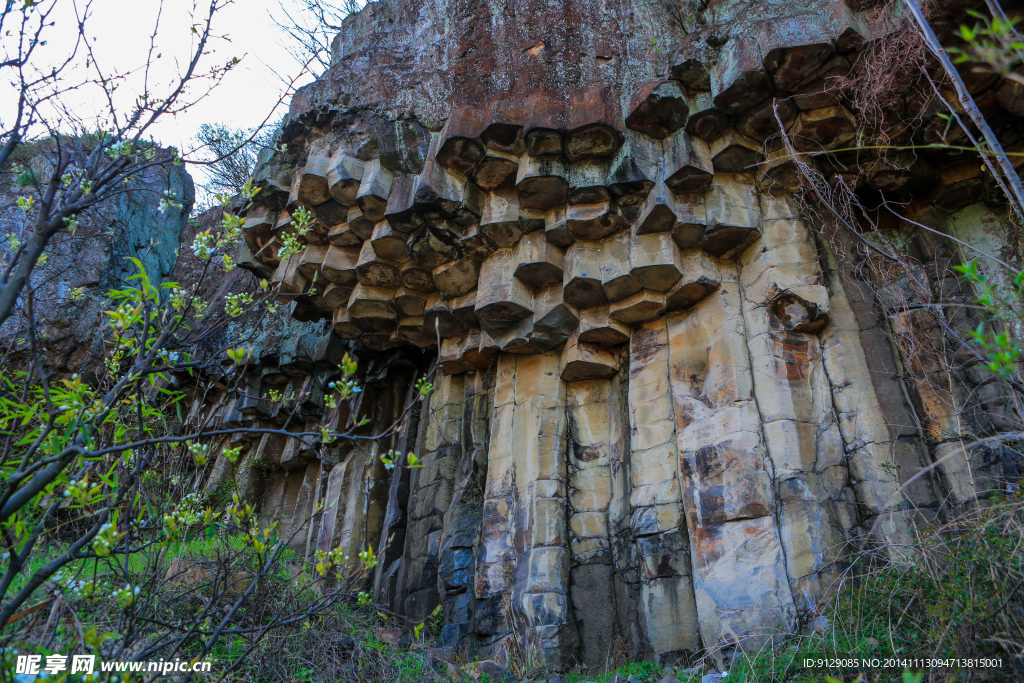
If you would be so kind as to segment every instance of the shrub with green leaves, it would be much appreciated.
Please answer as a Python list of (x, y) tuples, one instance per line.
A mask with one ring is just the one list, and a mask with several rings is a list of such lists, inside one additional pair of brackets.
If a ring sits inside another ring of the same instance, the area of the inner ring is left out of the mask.
[(1019, 334), (1024, 326), (1024, 269), (1013, 276), (1009, 287), (1002, 287), (992, 281), (991, 277), (981, 272), (976, 259), (954, 267), (964, 279), (977, 287), (976, 303), (987, 320), (979, 323), (976, 329), (970, 332), (971, 339), (978, 345), (987, 361), (984, 367), (1001, 379), (1011, 379), (1017, 374), (1024, 354)]

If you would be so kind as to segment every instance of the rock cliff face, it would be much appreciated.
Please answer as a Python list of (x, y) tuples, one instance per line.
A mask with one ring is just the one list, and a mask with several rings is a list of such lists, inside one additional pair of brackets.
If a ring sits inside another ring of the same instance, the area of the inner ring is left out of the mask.
[[(976, 164), (946, 150), (892, 158), (844, 151), (864, 129), (885, 129), (897, 143), (934, 140), (937, 105), (880, 122), (857, 110), (843, 83), (864, 71), (872, 49), (899, 25), (881, 22), (890, 12), (850, 0), (676, 2), (672, 1), (383, 0), (350, 17), (334, 44), (334, 66), (296, 96), (283, 133), (288, 150), (265, 160), (260, 176), (262, 205), (248, 213), (241, 265), (278, 283), (295, 319), (267, 333), (250, 369), (247, 395), (211, 407), (198, 399), (192, 412), (214, 411), (219, 425), (273, 424), (292, 411), (314, 424), (322, 416), (323, 391), (345, 346), (358, 350), (368, 386), (355, 410), (368, 417), (367, 434), (399, 422), (396, 435), (377, 444), (303, 449), (297, 440), (268, 435), (249, 444), (249, 468), (218, 460), (206, 487), (237, 477), (239, 487), (307, 558), (317, 550), (386, 548), (374, 580), (375, 599), (419, 621), (443, 606), (443, 645), (498, 661), (512, 652), (555, 667), (581, 663), (596, 669), (625, 656), (677, 663), (705, 650), (725, 655), (797, 632), (818, 614), (854, 551), (885, 543), (896, 560), (911, 527), (1020, 473), (997, 449), (960, 451), (961, 440), (1010, 428), (1007, 406), (983, 371), (945, 347), (930, 304), (968, 300), (949, 267), (966, 256), (945, 234), (1015, 260), (1017, 240), (996, 192)], [(801, 175), (780, 139), (780, 125), (808, 164), (862, 195), (901, 201), (885, 235), (921, 268), (918, 280), (877, 279), (858, 267), (865, 246), (829, 229), (826, 212), (801, 209)], [(1008, 145), (1019, 145), (1023, 107), (1013, 83), (965, 69), (964, 79)], [(303, 252), (281, 261), (277, 250), (299, 206), (310, 207), (317, 219)], [(439, 341), (437, 386), (421, 413), (402, 413), (414, 380), (427, 370)], [(391, 448), (419, 455), (423, 469), (386, 471), (378, 456)], [(956, 26), (964, 8), (940, 2), (935, 25)], [(283, 408), (257, 398), (272, 389), (285, 391)], [(957, 308), (957, 330), (977, 324)], [(319, 504), (325, 509), (310, 526), (303, 521)]]
[[(133, 180), (132, 189), (82, 215), (80, 225), (74, 234), (60, 233), (49, 246), (46, 261), (33, 270), (34, 309), (40, 336), (45, 339), (45, 351), (57, 371), (88, 373), (102, 361), (104, 351), (102, 330), (107, 319), (103, 312), (108, 302), (106, 295), (108, 289), (125, 286), (127, 278), (136, 271), (128, 258), (137, 258), (145, 264), (152, 279), (159, 284), (173, 279), (182, 232), (191, 211), (195, 196), (193, 180), (182, 167), (152, 168)], [(32, 229), (27, 216), (17, 205), (17, 198), (35, 189), (17, 187), (17, 173), (5, 173), (0, 188), (0, 233), (6, 240), (0, 248), (0, 261), (5, 267), (14, 246)], [(27, 145), (20, 153), (30, 155), (24, 166), (39, 178), (48, 178), (51, 172), (49, 143), (45, 140)], [(17, 353), (26, 348), (23, 316), (15, 315), (0, 330), (0, 341), (6, 353)], [(159, 209), (159, 201), (164, 192), (172, 192), (182, 206)]]

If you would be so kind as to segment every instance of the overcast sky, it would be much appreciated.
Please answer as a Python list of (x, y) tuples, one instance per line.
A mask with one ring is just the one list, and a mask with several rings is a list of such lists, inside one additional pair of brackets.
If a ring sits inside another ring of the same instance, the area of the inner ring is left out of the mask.
[[(283, 90), (283, 84), (273, 71), (291, 77), (300, 72), (299, 67), (282, 45), (282, 34), (270, 17), (270, 10), (278, 11), (278, 0), (237, 0), (217, 13), (213, 32), (222, 37), (214, 41), (206, 65), (222, 64), (234, 56), (243, 60), (209, 96), (185, 113), (164, 119), (153, 133), (161, 143), (185, 149), (200, 125), (206, 122), (224, 122), (240, 129), (257, 125), (267, 117)], [(159, 3), (155, 0), (100, 0), (91, 27), (105, 54), (99, 59), (125, 67), (134, 67), (144, 62), (149, 42), (149, 36)], [(191, 19), (192, 2), (188, 0), (165, 0), (160, 33), (163, 42), (157, 46), (162, 55), (157, 71), (165, 83), (170, 81), (182, 66), (192, 44)]]
[[(212, 57), (215, 63), (220, 63), (235, 55), (243, 60), (209, 96), (190, 111), (167, 121), (158, 134), (164, 143), (184, 147), (201, 123), (219, 121), (243, 128), (254, 126), (263, 121), (274, 106), (284, 87), (274, 70), (290, 78), (300, 73), (300, 68), (282, 45), (282, 34), (270, 18), (269, 10), (278, 10), (278, 0), (236, 0), (236, 3), (225, 8), (222, 16), (217, 19), (218, 33), (223, 32), (227, 39), (217, 41)], [(140, 4), (140, 0), (105, 0), (114, 4), (130, 6)], [(186, 4), (186, 0), (168, 0), (173, 3)], [(308, 82), (312, 78), (307, 75), (299, 84)]]
[[(76, 127), (90, 131), (113, 126), (96, 118), (109, 110), (103, 90), (98, 85), (66, 89), (87, 79), (97, 79), (95, 64), (100, 66), (105, 79), (114, 74), (129, 74), (114, 94), (115, 108), (122, 116), (130, 110), (137, 97), (148, 89), (152, 98), (165, 98), (186, 68), (199, 37), (192, 28), (202, 29), (211, 0), (91, 0), (43, 0), (23, 16), (20, 10), (23, 0), (15, 0), (16, 11), (7, 17), (0, 40), (0, 59), (16, 56), (20, 17), (28, 16), (35, 26), (42, 12), (54, 7), (49, 16), (54, 24), (43, 33), (44, 44), (32, 55), (31, 66), (44, 73), (68, 59), (76, 40), (79, 17), (86, 6), (92, 7), (85, 24), (95, 60), (81, 46), (77, 52), (76, 69), (64, 71), (64, 91), (56, 100), (78, 120)], [(265, 122), (276, 123), (287, 110), (287, 101), (274, 108), (286, 87), (285, 80), (301, 76), (294, 85), (301, 86), (312, 79), (285, 47), (286, 34), (271, 20), (271, 12), (283, 19), (281, 3), (294, 12), (303, 4), (302, 0), (232, 0), (215, 14), (211, 39), (197, 73), (204, 73), (236, 57), (242, 60), (212, 92), (183, 113), (163, 116), (146, 134), (165, 146), (174, 146), (186, 153), (195, 147), (196, 132), (203, 123), (223, 123), (234, 129), (246, 130)], [(11, 125), (18, 97), (10, 70), (0, 82), (0, 131)], [(53, 116), (52, 109), (47, 116), (63, 131), (72, 132), (65, 115)], [(191, 99), (208, 90), (208, 81), (201, 79), (192, 86)], [(200, 185), (206, 176), (204, 166), (188, 166)], [(159, 17), (159, 26), (152, 51), (149, 44)], [(337, 7), (346, 0), (322, 0)], [(41, 126), (32, 131), (32, 136), (46, 134)]]
[[(292, 78), (302, 70), (283, 46), (284, 35), (270, 18), (270, 11), (280, 14), (278, 0), (235, 0), (216, 14), (212, 31), (219, 37), (211, 42), (202, 70), (227, 62), (233, 56), (243, 60), (210, 95), (187, 112), (164, 119), (151, 132), (160, 143), (187, 149), (201, 123), (223, 122), (239, 129), (259, 125), (273, 109), (285, 86), (275, 72)], [(134, 76), (116, 92), (121, 110), (144, 89), (142, 75), (147, 59), (151, 33), (161, 7), (160, 0), (93, 0), (91, 16), (86, 24), (87, 35), (93, 39), (97, 62), (107, 74), (135, 70)], [(165, 94), (178, 74), (184, 70), (196, 38), (190, 27), (202, 18), (210, 0), (199, 1), (199, 10), (193, 20), (194, 0), (164, 0), (155, 51), (160, 57), (151, 61), (149, 86), (153, 95)], [(86, 0), (56, 0), (58, 9), (51, 15), (56, 24), (44, 35), (48, 43), (34, 55), (33, 64), (46, 70), (66, 57), (74, 40), (77, 22), (74, 7), (82, 8)], [(87, 120), (91, 113), (102, 110), (102, 91), (96, 90), (66, 94), (62, 99), (77, 115)], [(0, 120), (9, 124), (8, 114), (16, 99), (6, 83), (0, 83)], [(12, 41), (8, 21), (2, 41)], [(312, 80), (308, 74), (299, 84)], [(285, 111), (281, 108), (274, 120)]]

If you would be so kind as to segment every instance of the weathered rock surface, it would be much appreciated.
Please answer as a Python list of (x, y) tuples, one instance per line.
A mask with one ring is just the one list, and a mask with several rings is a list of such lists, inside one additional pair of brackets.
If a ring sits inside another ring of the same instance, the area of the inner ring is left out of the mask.
[[(704, 652), (721, 658), (783, 640), (820, 611), (856, 549), (882, 543), (895, 558), (913, 523), (941, 515), (943, 501), (966, 504), (1014, 469), (997, 454), (963, 447), (971, 435), (1008, 431), (1007, 409), (974, 366), (943, 356), (942, 332), (927, 315), (923, 291), (950, 287), (955, 250), (941, 237), (896, 220), (897, 244), (925, 264), (920, 282), (868, 281), (848, 255), (862, 253), (793, 197), (805, 181), (780, 137), (785, 131), (800, 157), (832, 180), (905, 199), (915, 221), (995, 253), (1018, 238), (977, 170), (949, 157), (861, 159), (841, 155), (863, 123), (831, 79), (856, 64), (858, 46), (878, 37), (860, 3), (820, 0), (794, 4), (723, 0), (687, 15), (677, 2), (612, 3), (456, 0), (382, 0), (349, 17), (334, 44), (332, 69), (297, 95), (282, 132), (290, 150), (270, 158), (260, 171), (263, 205), (248, 212), (241, 266), (275, 282), (293, 317), (258, 331), (245, 397), (192, 409), (213, 411), (215, 424), (284, 424), (284, 414), (264, 399), (273, 389), (316, 431), (341, 352), (358, 354), (368, 389), (347, 410), (368, 418), (365, 435), (402, 418), (400, 435), (366, 447), (340, 443), (315, 449), (273, 434), (246, 443), (245, 460), (264, 463), (265, 479), (217, 460), (206, 488), (233, 477), (267, 524), (277, 520), (301, 557), (340, 547), (351, 557), (365, 547), (385, 548), (373, 580), (374, 598), (417, 621), (443, 607), (442, 646), (505, 670), (515, 649), (554, 670), (580, 663), (595, 672), (613, 663), (614, 653), (682, 665)], [(319, 217), (302, 254), (278, 260), (281, 234), (301, 204)], [(1007, 104), (1006, 81), (994, 79), (989, 104), (1007, 144), (1019, 143), (1020, 111)], [(412, 383), (424, 374), (437, 352), (435, 389), (419, 413), (401, 416)], [(391, 449), (416, 452), (423, 468), (385, 470), (379, 456)], [(912, 327), (920, 336), (894, 339), (891, 330)], [(918, 183), (926, 165), (935, 183)]]
[[(154, 284), (174, 281), (177, 253), (195, 197), (193, 179), (180, 166), (165, 169), (151, 168), (133, 180), (130, 190), (83, 214), (76, 233), (59, 232), (49, 247), (46, 260), (34, 268), (31, 281), (38, 334), (44, 339), (43, 348), (55, 370), (85, 373), (101, 362), (104, 354), (103, 336), (97, 332), (105, 327), (106, 292), (113, 287), (122, 287), (126, 278), (138, 272), (128, 258), (136, 258), (143, 262)], [(6, 266), (12, 249), (33, 231), (28, 217), (17, 205), (17, 197), (38, 193), (36, 185), (18, 186), (16, 173), (8, 173), (6, 168), (0, 179), (0, 232), (5, 239), (0, 249), (0, 262)], [(48, 179), (51, 167), (49, 143), (45, 140), (23, 145), (18, 154), (37, 153), (22, 165), (38, 179)], [(8, 352), (16, 353), (24, 348), (24, 317), (15, 314), (0, 330), (0, 341)], [(181, 206), (160, 210), (159, 201), (165, 191), (173, 193)]]
[[(726, 1), (685, 16), (676, 3), (560, 3), (557, 9), (530, 1), (437, 0), (426, 3), (376, 2), (349, 18), (333, 46), (333, 66), (323, 78), (298, 93), (284, 128), (292, 155), (277, 155), (264, 174), (289, 166), (297, 202), (333, 201), (349, 208), (323, 232), (333, 247), (313, 236), (298, 268), (278, 264), (273, 279), (333, 320), (334, 335), (381, 352), (440, 345), (437, 388), (406, 438), (424, 461), (424, 469), (387, 475), (370, 451), (339, 452), (328, 473), (326, 460), (287, 465), (264, 498), (264, 516), (292, 515), (301, 501), (321, 500), (328, 507), (319, 529), (307, 534), (306, 551), (394, 539), (374, 581), (377, 596), (416, 620), (443, 605), (442, 646), (503, 665), (517, 648), (556, 668), (578, 662), (597, 671), (623, 642), (632, 656), (685, 664), (701, 651), (727, 656), (794, 632), (824, 603), (857, 544), (905, 539), (916, 506), (927, 519), (944, 497), (970, 501), (983, 479), (967, 456), (949, 458), (905, 490), (900, 484), (958, 445), (948, 406), (957, 404), (918, 358), (909, 377), (896, 372), (918, 349), (888, 347), (876, 321), (921, 314), (870, 300), (852, 287), (815, 217), (801, 213), (791, 194), (802, 186), (797, 162), (779, 139), (786, 134), (804, 162), (844, 178), (862, 172), (879, 192), (908, 192), (922, 162), (855, 160), (853, 170), (815, 152), (844, 149), (863, 124), (833, 83), (856, 62), (858, 46), (877, 37), (868, 16), (837, 0), (819, 0), (798, 6)], [(927, 163), (942, 186), (935, 205), (952, 213), (983, 195), (977, 174), (935, 158)], [(369, 410), (377, 418), (396, 408), (401, 389), (389, 383), (390, 408)], [(259, 255), (245, 267), (271, 269), (274, 257)]]

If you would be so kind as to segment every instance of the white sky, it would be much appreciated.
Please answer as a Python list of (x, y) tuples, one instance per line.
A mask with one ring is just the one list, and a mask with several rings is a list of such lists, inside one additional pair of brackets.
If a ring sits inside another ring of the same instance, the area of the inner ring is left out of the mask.
[[(243, 60), (208, 97), (183, 114), (163, 120), (154, 133), (161, 143), (185, 149), (200, 125), (206, 122), (222, 122), (238, 128), (246, 128), (260, 124), (271, 111), (285, 86), (273, 70), (291, 78), (300, 72), (299, 67), (282, 45), (282, 33), (270, 18), (269, 12), (278, 10), (278, 0), (237, 0), (218, 12), (214, 21), (214, 33), (224, 37), (213, 41), (206, 67), (224, 63), (233, 56)], [(106, 30), (96, 36), (111, 49), (111, 59), (133, 66), (144, 62), (149, 43), (149, 35), (158, 4), (157, 0), (101, 0), (93, 26), (100, 25)], [(190, 29), (192, 4), (191, 0), (165, 0), (161, 36), (165, 39), (161, 69), (165, 81), (174, 76), (187, 58), (193, 37)], [(178, 65), (167, 59), (169, 53), (179, 58)], [(205, 10), (204, 3), (200, 3), (200, 15)], [(131, 61), (123, 60), (120, 55), (130, 56)], [(299, 85), (312, 79), (307, 75)]]
[[(260, 124), (271, 111), (284, 89), (284, 83), (274, 74), (274, 70), (289, 78), (296, 76), (300, 71), (299, 66), (282, 45), (282, 32), (270, 19), (269, 10), (279, 14), (277, 0), (236, 0), (235, 4), (225, 7), (216, 21), (215, 31), (227, 39), (217, 41), (208, 64), (218, 64), (236, 56), (243, 60), (207, 98), (187, 112), (163, 122), (156, 135), (162, 143), (184, 148), (203, 122), (222, 122), (238, 128), (248, 128)], [(130, 7), (150, 0), (104, 0), (110, 4)], [(191, 5), (187, 0), (165, 0), (174, 4)], [(312, 78), (307, 74), (297, 85), (308, 83)], [(184, 24), (189, 20), (183, 11), (178, 18)], [(276, 114), (274, 120), (285, 112), (287, 103)], [(179, 30), (189, 30), (183, 26)]]
[[(260, 124), (272, 110), (285, 86), (273, 70), (291, 78), (300, 72), (299, 66), (282, 46), (283, 34), (270, 18), (270, 9), (279, 15), (278, 0), (236, 0), (215, 14), (213, 33), (221, 38), (212, 41), (200, 72), (239, 56), (243, 60), (211, 94), (188, 111), (174, 117), (166, 116), (151, 132), (160, 143), (187, 149), (201, 123), (221, 122), (237, 128), (247, 128)], [(88, 34), (94, 41), (98, 63), (108, 72), (138, 69), (136, 76), (119, 90), (117, 96), (124, 98), (121, 108), (143, 90), (141, 68), (146, 62), (152, 29), (161, 3), (157, 0), (94, 0), (91, 17), (86, 24)], [(185, 68), (196, 37), (191, 31), (194, 0), (164, 0), (155, 53), (162, 56), (151, 63), (150, 90), (157, 95), (168, 92), (168, 85)], [(53, 15), (57, 24), (47, 31), (48, 44), (32, 60), (37, 67), (48, 67), (65, 57), (74, 38), (76, 22), (74, 6), (82, 7), (85, 0), (56, 0), (59, 9)], [(64, 102), (74, 100), (72, 110), (83, 118), (100, 109), (102, 93), (95, 88), (87, 94), (65, 96)], [(7, 108), (13, 104), (9, 83), (0, 83), (0, 122), (9, 123)], [(202, 18), (210, 0), (199, 0), (197, 16)], [(273, 122), (287, 110), (284, 106), (274, 115)], [(308, 74), (298, 85), (311, 81)], [(5, 42), (12, 38), (0, 37)]]
[[(163, 116), (146, 134), (165, 146), (174, 146), (186, 154), (195, 147), (195, 136), (202, 123), (222, 123), (234, 129), (248, 130), (266, 121), (273, 126), (287, 110), (288, 100), (274, 108), (287, 86), (278, 74), (290, 80), (301, 75), (294, 88), (313, 80), (282, 45), (288, 36), (271, 19), (270, 12), (284, 20), (281, 3), (295, 11), (301, 0), (233, 0), (215, 13), (211, 39), (197, 73), (205, 73), (237, 56), (241, 61), (210, 94), (183, 113)], [(145, 64), (150, 63), (148, 89), (153, 97), (165, 97), (186, 68), (198, 38), (191, 28), (205, 20), (210, 0), (94, 0), (85, 30), (105, 75), (132, 73), (114, 95), (116, 106), (123, 116), (146, 87)], [(50, 16), (55, 24), (44, 33), (45, 47), (38, 48), (31, 61), (34, 68), (46, 71), (66, 60), (76, 39), (78, 19), (89, 0), (41, 0), (39, 8), (57, 7)], [(64, 93), (58, 100), (89, 130), (112, 127), (109, 122), (101, 124), (96, 117), (109, 111), (99, 85)], [(11, 125), (17, 97), (9, 78), (0, 79), (0, 131)], [(16, 55), (18, 27), (8, 16), (0, 42), (0, 57)], [(80, 48), (77, 71), (66, 75), (65, 85), (82, 82), (87, 51)], [(206, 177), (205, 166), (187, 166), (199, 186)], [(152, 54), (160, 57), (149, 60), (151, 35), (158, 16), (160, 24)], [(208, 89), (206, 81), (192, 85), (193, 98)], [(340, 6), (344, 0), (324, 0), (325, 4)], [(46, 133), (41, 127), (33, 131), (32, 136)], [(72, 132), (66, 123), (58, 127), (63, 131)], [(97, 77), (94, 69), (87, 77)]]

